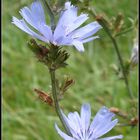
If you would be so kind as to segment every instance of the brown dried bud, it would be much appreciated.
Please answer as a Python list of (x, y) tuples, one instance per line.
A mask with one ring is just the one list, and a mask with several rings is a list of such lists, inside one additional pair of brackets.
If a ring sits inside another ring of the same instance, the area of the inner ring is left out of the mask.
[(67, 79), (65, 83), (64, 89), (68, 87), (74, 83), (74, 80), (72, 79)]
[(38, 94), (38, 98), (42, 100), (42, 101), (48, 103), (51, 107), (53, 104), (53, 100), (49, 94), (45, 92), (38, 89), (34, 89), (34, 91)]
[(138, 123), (138, 117), (135, 117), (131, 119), (130, 122), (131, 125), (137, 125)]
[(111, 111), (109, 112), (118, 113), (121, 111), (119, 109), (115, 107), (111, 107), (109, 110)]
[(99, 21), (103, 19), (103, 15), (97, 15), (96, 18), (97, 21)]

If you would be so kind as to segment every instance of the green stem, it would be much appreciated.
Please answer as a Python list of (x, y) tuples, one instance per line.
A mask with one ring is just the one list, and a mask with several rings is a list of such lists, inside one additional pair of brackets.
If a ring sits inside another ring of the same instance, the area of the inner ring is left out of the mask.
[(115, 37), (117, 37), (121, 35), (126, 34), (126, 33), (131, 31), (135, 28), (133, 27), (131, 27), (126, 30), (116, 34)]
[(54, 69), (50, 69), (51, 82), (52, 86), (52, 93), (54, 101), (55, 109), (58, 116), (60, 120), (61, 121), (64, 128), (69, 136), (71, 136), (70, 130), (69, 129), (66, 124), (60, 109), (57, 97), (58, 94), (57, 93), (56, 85), (55, 70)]
[(102, 17), (98, 17), (98, 19), (96, 15), (93, 10), (94, 9), (90, 9), (89, 13), (90, 12), (95, 18), (97, 18), (97, 20), (104, 29), (106, 33), (107, 33), (111, 40), (113, 44), (118, 57), (118, 59), (120, 63), (121, 68), (124, 78), (125, 84), (129, 94), (130, 98), (134, 99), (133, 98), (133, 96), (131, 88), (130, 88), (127, 76), (125, 72), (125, 70), (122, 57), (121, 56), (118, 46), (118, 45), (115, 39), (112, 35), (109, 28), (107, 27), (105, 22), (103, 18)]
[(112, 41), (113, 44), (117, 54), (120, 64), (124, 78), (125, 83), (129, 94), (132, 99), (133, 97), (133, 95), (130, 87), (129, 84), (127, 76), (125, 72), (125, 70), (122, 57), (121, 56), (118, 46), (118, 45), (115, 39), (111, 34), (107, 26), (102, 22), (99, 23), (102, 24), (103, 27), (106, 32)]
[(47, 1), (46, 0), (42, 0), (45, 6), (50, 17), (51, 24), (51, 28), (53, 32), (55, 29), (55, 20), (54, 15)]

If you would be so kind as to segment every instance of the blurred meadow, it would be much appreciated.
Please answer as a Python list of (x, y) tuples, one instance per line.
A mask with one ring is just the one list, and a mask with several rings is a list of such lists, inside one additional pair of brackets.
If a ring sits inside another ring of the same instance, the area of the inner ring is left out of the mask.
[[(23, 7), (30, 4), (33, 0), (4, 0), (2, 3), (2, 140), (61, 140), (54, 128), (54, 123), (56, 122), (61, 126), (60, 122), (53, 108), (44, 103), (38, 99), (36, 93), (32, 90), (35, 88), (41, 89), (47, 92), (51, 90), (49, 73), (46, 66), (38, 62), (34, 55), (27, 46), (27, 43), (31, 37), (14, 26), (11, 22), (13, 16), (20, 18), (19, 10)], [(130, 71), (129, 79), (132, 89), (134, 97), (133, 102), (130, 98), (123, 80), (121, 80), (113, 69), (113, 65), (119, 66), (119, 62), (112, 43), (110, 39), (103, 29), (102, 29), (97, 33), (101, 38), (85, 44), (85, 52), (81, 53), (77, 51), (74, 47), (63, 47), (69, 52), (70, 56), (67, 62), (68, 66), (57, 71), (57, 78), (62, 80), (65, 75), (72, 77), (75, 81), (74, 85), (72, 85), (65, 95), (63, 100), (60, 103), (65, 113), (76, 111), (80, 111), (81, 104), (87, 102), (91, 103), (92, 113), (92, 118), (98, 110), (103, 106), (112, 107), (116, 107), (123, 113), (125, 117), (122, 117), (116, 114), (120, 124), (128, 124), (132, 118), (137, 117), (138, 93), (138, 69), (137, 65), (133, 70)], [(132, 25), (132, 21), (136, 20), (138, 15), (138, 8), (137, 10), (138, 0), (92, 0), (91, 4), (92, 4), (98, 14), (102, 14), (110, 21), (118, 15), (118, 13), (122, 13), (123, 16), (124, 28), (129, 29)], [(123, 60), (126, 62), (130, 59), (133, 43), (136, 33), (134, 29), (133, 29), (128, 32), (120, 36), (116, 37)], [(123, 134), (124, 136), (123, 140), (138, 140), (138, 126), (120, 126), (118, 125), (108, 133), (109, 136)], [(95, 21), (95, 18), (90, 16), (88, 22)]]

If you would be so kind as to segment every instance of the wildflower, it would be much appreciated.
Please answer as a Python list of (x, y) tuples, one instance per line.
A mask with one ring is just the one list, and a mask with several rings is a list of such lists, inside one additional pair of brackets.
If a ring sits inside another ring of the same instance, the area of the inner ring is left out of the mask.
[(113, 118), (115, 114), (109, 111), (110, 110), (105, 107), (102, 107), (98, 112), (91, 123), (90, 125), (91, 111), (91, 109), (89, 104), (83, 104), (81, 110), (81, 114), (80, 116), (77, 112), (71, 113), (68, 114), (68, 116), (67, 118), (63, 112), (62, 111), (63, 116), (70, 131), (72, 135), (73, 136), (69, 136), (63, 132), (58, 128), (57, 124), (55, 124), (55, 127), (59, 135), (65, 140), (111, 140), (122, 139), (123, 136), (121, 135), (109, 137), (103, 138), (99, 138), (108, 132), (116, 125), (118, 121), (117, 119), (113, 120), (111, 119)]
[(47, 43), (51, 43), (57, 46), (63, 45), (72, 46), (74, 45), (78, 51), (84, 51), (84, 48), (83, 43), (84, 43), (88, 42), (97, 38), (100, 38), (97, 36), (91, 36), (94, 34), (102, 27), (96, 21), (89, 24), (83, 27), (79, 27), (88, 19), (88, 15), (86, 14), (82, 14), (79, 16), (77, 16), (78, 9), (72, 5), (71, 4), (70, 2), (66, 2), (65, 5), (65, 10), (61, 12), (59, 20), (54, 32), (50, 29), (52, 28), (46, 24), (44, 11), (42, 6), (39, 0), (38, 0), (34, 2), (33, 2), (29, 8), (28, 7), (24, 7), (24, 8), (20, 10), (20, 14), (24, 18), (20, 20), (15, 17), (13, 17), (12, 22), (14, 24), (19, 28), (25, 32), (33, 37), (38, 39), (42, 41)]
[(138, 48), (138, 42), (136, 42), (135, 41), (134, 46), (132, 50), (131, 58), (131, 62), (132, 66), (134, 66), (138, 64), (139, 62), (139, 58), (138, 57), (139, 53)]

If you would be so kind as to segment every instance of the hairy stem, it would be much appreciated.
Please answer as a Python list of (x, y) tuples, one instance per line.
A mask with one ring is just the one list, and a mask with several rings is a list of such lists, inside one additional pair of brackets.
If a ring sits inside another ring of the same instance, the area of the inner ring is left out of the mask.
[(55, 70), (54, 69), (50, 69), (51, 82), (52, 86), (52, 93), (54, 101), (55, 109), (58, 116), (64, 128), (69, 136), (71, 136), (70, 130), (69, 129), (66, 124), (62, 114), (60, 108), (57, 97), (58, 93), (57, 92), (56, 85)]

